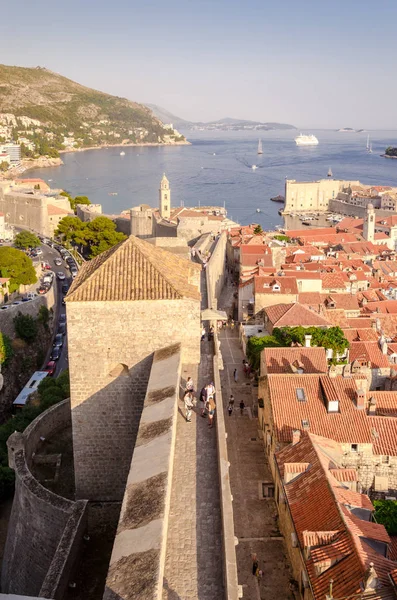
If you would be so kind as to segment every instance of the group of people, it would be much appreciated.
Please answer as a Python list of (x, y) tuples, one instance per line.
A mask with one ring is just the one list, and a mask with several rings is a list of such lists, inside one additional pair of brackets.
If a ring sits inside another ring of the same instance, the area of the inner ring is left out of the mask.
[[(212, 428), (216, 409), (215, 396), (215, 387), (213, 383), (211, 383), (203, 387), (200, 393), (200, 398), (201, 408), (200, 413), (202, 417), (208, 416), (208, 424), (209, 428)], [(191, 422), (192, 413), (195, 402), (195, 397), (194, 384), (192, 378), (188, 376), (186, 383), (185, 390), (183, 398), (185, 407), (185, 416), (187, 422)]]
[(201, 341), (204, 341), (207, 334), (208, 338), (208, 341), (210, 341), (213, 339), (214, 335), (214, 327), (211, 325), (208, 330), (208, 334), (204, 325), (202, 326), (201, 335)]
[[(234, 410), (234, 403), (235, 401), (234, 396), (235, 395), (231, 394), (229, 399), (229, 403), (227, 409), (229, 416), (231, 416)], [(240, 410), (240, 414), (242, 415), (244, 414), (245, 404), (243, 398), (240, 402), (239, 406)]]

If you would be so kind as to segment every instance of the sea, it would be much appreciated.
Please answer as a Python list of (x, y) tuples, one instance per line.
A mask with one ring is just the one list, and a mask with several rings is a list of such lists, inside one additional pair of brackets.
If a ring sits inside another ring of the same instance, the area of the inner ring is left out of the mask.
[[(172, 206), (226, 206), (228, 217), (242, 224), (259, 223), (266, 231), (284, 223), (278, 212), (282, 205), (271, 201), (271, 197), (284, 193), (285, 180), (309, 181), (327, 177), (330, 167), (335, 179), (358, 180), (365, 184), (397, 186), (397, 160), (387, 159), (380, 156), (388, 145), (397, 146), (397, 131), (341, 132), (326, 130), (310, 130), (302, 133), (317, 135), (319, 146), (297, 147), (294, 139), (299, 132), (293, 130), (257, 131), (226, 132), (222, 131), (204, 131), (184, 132), (191, 145), (180, 146), (130, 147), (120, 148), (114, 147), (62, 154), (63, 166), (29, 171), (27, 177), (39, 177), (49, 182), (51, 187), (65, 189), (73, 195), (86, 195), (94, 203), (102, 204), (104, 214), (117, 214), (126, 209), (144, 203), (154, 207), (158, 205), (158, 190), (161, 177), (165, 172), (170, 182)], [(373, 154), (366, 153), (367, 135), (371, 136)], [(263, 154), (257, 155), (258, 139), (262, 140)]]

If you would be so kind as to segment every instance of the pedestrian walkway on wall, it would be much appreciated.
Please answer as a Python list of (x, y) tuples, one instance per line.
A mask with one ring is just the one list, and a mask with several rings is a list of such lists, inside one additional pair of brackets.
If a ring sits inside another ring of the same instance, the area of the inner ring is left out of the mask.
[[(258, 422), (256, 416), (256, 388), (250, 378), (246, 377), (244, 373), (243, 354), (236, 329), (227, 328), (219, 333), (224, 369), (221, 373), (221, 380), (227, 438), (228, 455), (230, 464), (230, 478), (235, 528), (235, 534), (239, 542), (236, 548), (238, 575), (238, 581), (243, 590), (243, 599), (254, 600), (273, 598), (285, 600), (294, 598), (290, 589), (291, 572), (284, 542), (278, 529), (276, 504), (272, 498), (263, 498), (263, 491), (270, 488), (264, 484), (272, 484), (272, 477), (258, 430)], [(232, 415), (228, 414), (231, 394), (234, 400)], [(258, 564), (253, 575), (254, 557)], [(237, 381), (233, 378), (236, 370)], [(240, 411), (240, 403), (245, 407)], [(217, 410), (222, 410), (218, 403)]]

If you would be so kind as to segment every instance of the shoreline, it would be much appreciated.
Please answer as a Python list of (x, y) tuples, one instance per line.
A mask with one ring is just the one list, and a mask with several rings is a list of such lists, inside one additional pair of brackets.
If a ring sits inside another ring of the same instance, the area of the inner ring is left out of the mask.
[(186, 141), (182, 141), (170, 143), (143, 143), (134, 143), (122, 144), (124, 143), (116, 144), (105, 144), (97, 146), (88, 147), (71, 149), (60, 150), (59, 154), (71, 153), (76, 152), (82, 152), (90, 150), (97, 150), (109, 148), (139, 147), (146, 147), (177, 146), (181, 146), (192, 145), (190, 141), (184, 140)]
[(397, 156), (392, 156), (385, 154), (381, 154), (380, 156), (385, 158), (392, 159), (397, 159)]

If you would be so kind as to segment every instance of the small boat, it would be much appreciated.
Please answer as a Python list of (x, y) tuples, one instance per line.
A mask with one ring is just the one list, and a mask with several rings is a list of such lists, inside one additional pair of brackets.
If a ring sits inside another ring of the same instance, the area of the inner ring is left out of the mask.
[(262, 144), (262, 140), (260, 139), (258, 143), (258, 148), (257, 153), (258, 155), (263, 154)]
[(120, 151), (120, 156), (125, 156), (125, 152), (123, 150), (121, 153)]
[(251, 169), (252, 167), (252, 170), (256, 170), (258, 168), (257, 165), (252, 165)]
[(310, 223), (305, 221), (302, 223), (302, 224), (306, 226), (310, 226)]
[(257, 213), (260, 213), (261, 211), (258, 207), (256, 210)]
[(107, 194), (110, 196), (116, 196), (119, 194), (116, 192), (111, 192)]
[(328, 171), (327, 177), (332, 178), (333, 176), (332, 170), (330, 167)]
[(285, 201), (285, 200), (284, 196), (280, 195), (274, 196), (276, 197), (271, 197), (270, 200), (274, 202), (284, 203)]

